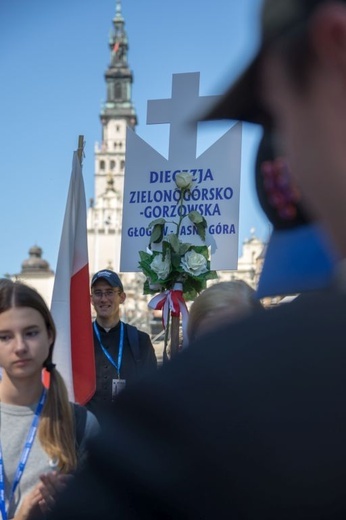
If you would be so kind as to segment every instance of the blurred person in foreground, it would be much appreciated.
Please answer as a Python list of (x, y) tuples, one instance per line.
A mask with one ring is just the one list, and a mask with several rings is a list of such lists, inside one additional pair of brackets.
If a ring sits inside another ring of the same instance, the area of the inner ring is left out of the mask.
[[(95, 518), (147, 519), (152, 518), (197, 519), (343, 519), (346, 515), (346, 359), (345, 338), (346, 293), (340, 281), (337, 289), (320, 292), (254, 315), (205, 335), (167, 365), (149, 381), (125, 391), (118, 397), (113, 426), (92, 446), (89, 467), (67, 488), (50, 519), (90, 519)], [(291, 166), (311, 211), (327, 229), (342, 257), (346, 256), (346, 48), (346, 1), (265, 0), (262, 11), (262, 43), (257, 55), (245, 72), (229, 90), (222, 101), (206, 118), (224, 118), (250, 121), (277, 128)]]
[(187, 330), (188, 338), (190, 343), (203, 336), (208, 332), (216, 329), (224, 323), (229, 323), (238, 320), (254, 311), (263, 310), (262, 304), (256, 297), (255, 290), (243, 280), (234, 280), (216, 283), (212, 285), (199, 294), (192, 304), (190, 309)]

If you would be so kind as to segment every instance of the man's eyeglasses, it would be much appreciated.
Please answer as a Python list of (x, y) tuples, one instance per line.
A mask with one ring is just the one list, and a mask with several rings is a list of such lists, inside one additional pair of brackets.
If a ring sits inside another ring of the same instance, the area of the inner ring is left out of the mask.
[(120, 291), (110, 290), (100, 291), (102, 290), (95, 290), (92, 294), (93, 297), (97, 299), (101, 299), (104, 296), (109, 299), (113, 298), (116, 294), (120, 295), (121, 293)]

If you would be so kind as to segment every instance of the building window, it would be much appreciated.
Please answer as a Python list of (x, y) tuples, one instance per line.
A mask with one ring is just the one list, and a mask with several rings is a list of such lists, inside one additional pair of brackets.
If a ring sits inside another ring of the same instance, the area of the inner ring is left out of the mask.
[(104, 171), (105, 169), (105, 162), (106, 161), (102, 160), (100, 162), (100, 170)]
[(115, 168), (115, 162), (116, 161), (112, 160), (110, 162), (110, 170), (114, 170)]
[(116, 82), (114, 88), (115, 86), (115, 92), (114, 92), (116, 101), (117, 100), (120, 100), (122, 97), (122, 86), (121, 82)]
[(125, 162), (123, 159), (121, 162), (121, 170), (123, 170), (125, 166)]

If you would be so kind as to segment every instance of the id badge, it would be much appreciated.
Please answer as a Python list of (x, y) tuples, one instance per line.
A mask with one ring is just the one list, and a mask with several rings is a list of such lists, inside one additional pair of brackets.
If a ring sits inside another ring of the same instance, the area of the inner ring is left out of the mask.
[(126, 384), (126, 380), (122, 379), (113, 379), (112, 382), (112, 399), (116, 399), (114, 398), (125, 388)]

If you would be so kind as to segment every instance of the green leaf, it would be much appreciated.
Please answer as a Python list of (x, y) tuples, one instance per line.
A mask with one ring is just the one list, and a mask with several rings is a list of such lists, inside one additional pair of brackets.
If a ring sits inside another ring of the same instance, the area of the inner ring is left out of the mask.
[(179, 253), (180, 246), (180, 242), (176, 234), (172, 233), (173, 234), (169, 234), (167, 238), (172, 248), (175, 253)]
[(139, 266), (146, 277), (150, 279), (151, 282), (154, 283), (157, 281), (157, 276), (155, 272), (151, 270), (150, 264), (148, 264), (144, 262), (139, 262)]
[(195, 224), (195, 225), (197, 232), (197, 233), (204, 242), (206, 237), (205, 234), (205, 226), (201, 223), (197, 224)]
[(165, 260), (167, 254), (171, 255), (172, 249), (170, 242), (168, 242), (165, 238), (162, 243), (162, 250), (163, 260)]
[(149, 229), (157, 225), (161, 225), (164, 226), (166, 222), (165, 219), (161, 218), (158, 218), (149, 223), (148, 227)]
[(204, 283), (203, 280), (199, 280), (189, 275), (183, 286), (183, 292), (185, 300), (194, 300), (198, 294), (202, 291), (205, 285), (205, 281)]
[(181, 257), (179, 253), (177, 253), (173, 252), (171, 256), (171, 262), (174, 269), (178, 269), (180, 265)]
[(192, 247), (192, 244), (188, 243), (181, 243), (180, 245), (179, 252), (180, 256), (184, 256), (187, 251)]
[(194, 289), (192, 288), (188, 290), (184, 290), (183, 294), (185, 301), (193, 301), (198, 295), (197, 291)]
[(204, 242), (205, 240), (205, 231), (207, 227), (207, 222), (205, 218), (197, 211), (193, 211), (188, 214), (188, 217), (193, 224), (194, 224), (197, 231), (197, 233), (201, 238)]
[(162, 241), (164, 234), (164, 225), (160, 224), (155, 224), (153, 227), (153, 229), (150, 238), (150, 244), (153, 243), (159, 243)]
[(191, 211), (188, 215), (188, 217), (192, 223), (196, 224), (201, 223), (204, 221), (206, 226), (206, 222), (204, 218), (200, 212), (196, 211)]
[(214, 279), (218, 279), (218, 275), (217, 272), (212, 270), (207, 273), (206, 274), (206, 279), (209, 280)]
[(197, 253), (202, 254), (208, 261), (209, 259), (209, 251), (207, 246), (197, 246), (197, 245), (190, 248), (192, 249)]
[(152, 258), (152, 255), (144, 251), (139, 251), (139, 254), (141, 261), (148, 262), (150, 263)]

